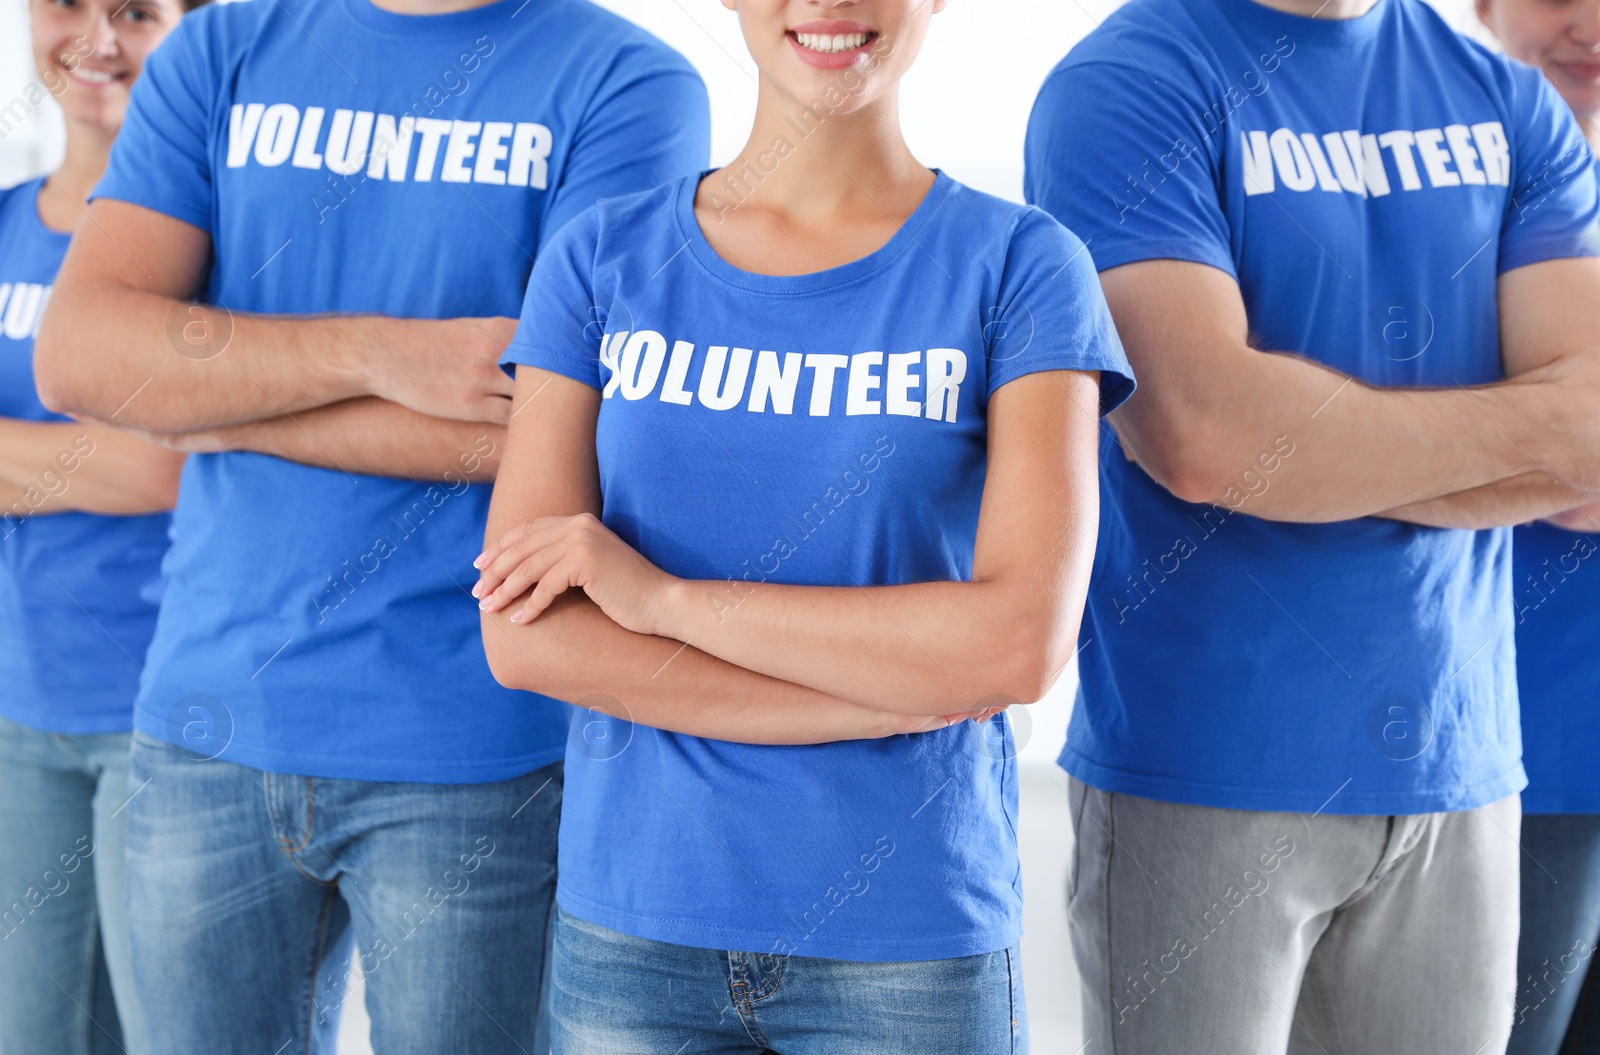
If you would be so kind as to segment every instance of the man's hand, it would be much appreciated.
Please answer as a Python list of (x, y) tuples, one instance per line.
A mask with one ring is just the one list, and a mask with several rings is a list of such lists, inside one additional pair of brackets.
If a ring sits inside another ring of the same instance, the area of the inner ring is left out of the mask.
[(433, 320), (392, 320), (393, 325), (382, 326), (375, 335), (379, 342), (366, 352), (368, 389), (375, 395), (435, 418), (507, 424), (511, 411), (512, 380), (497, 364), (515, 332), (517, 320), (504, 317)]
[[(1565, 485), (1579, 491), (1600, 492), (1600, 406), (1600, 349), (1563, 356), (1514, 377), (1507, 384), (1514, 387), (1530, 386), (1541, 402), (1536, 428), (1516, 439), (1527, 448), (1538, 467)], [(1560, 392), (1561, 399), (1550, 399), (1550, 392)]]
[(1546, 518), (1546, 522), (1556, 527), (1570, 531), (1584, 533), (1600, 533), (1600, 502), (1583, 506)]
[(96, 199), (63, 264), (35, 344), (35, 379), (42, 403), (59, 412), (150, 432), (189, 432), (278, 418), (373, 395), (436, 419), (502, 424), (509, 419), (512, 384), (495, 364), (516, 328), (509, 318), (403, 319), (366, 315), (278, 316), (239, 313), (190, 303), (203, 284), (214, 250), (208, 233), (165, 215), (121, 201)]

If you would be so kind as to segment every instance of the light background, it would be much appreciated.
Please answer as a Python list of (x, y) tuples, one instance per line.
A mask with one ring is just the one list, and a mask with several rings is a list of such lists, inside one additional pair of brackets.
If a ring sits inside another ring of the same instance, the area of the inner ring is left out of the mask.
[[(1048, 72), (1072, 45), (1119, 5), (1119, 0), (950, 0), (947, 10), (937, 16), (926, 47), (902, 88), (903, 125), (912, 148), (922, 160), (983, 191), (1021, 200), (1023, 138), (1033, 97)], [(1070, 842), (1062, 776), (1052, 763), (1062, 741), (1077, 677), (1069, 669), (1045, 700), (1027, 710), (1031, 730), (1019, 729), (1024, 773), (1021, 836), (1026, 894), (1024, 970), (1036, 1054), (1073, 1055), (1080, 1049), (1077, 982), (1070, 963), (1061, 888)], [(755, 74), (734, 18), (717, 0), (597, 0), (655, 33), (694, 62), (708, 86), (713, 106), (713, 163), (726, 162), (742, 147), (754, 112)], [(62, 149), (58, 112), (49, 102), (0, 137), (0, 187), (51, 168)], [(0, 0), (0, 129), (12, 125), (6, 108), (21, 105), (21, 93), (34, 75), (28, 53), (25, 0)], [(340, 1055), (365, 1052), (366, 1021), (359, 998), (347, 1001)], [(1486, 40), (1471, 13), (1471, 0), (1437, 0), (1436, 4), (1457, 28)]]

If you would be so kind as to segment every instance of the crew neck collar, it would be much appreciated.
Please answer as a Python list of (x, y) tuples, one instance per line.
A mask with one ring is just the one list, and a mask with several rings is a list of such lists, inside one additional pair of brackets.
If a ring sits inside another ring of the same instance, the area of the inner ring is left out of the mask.
[(1379, 31), (1389, 12), (1401, 0), (1379, 0), (1364, 14), (1356, 18), (1340, 19), (1293, 14), (1266, 5), (1255, 0), (1213, 0), (1230, 21), (1241, 21), (1292, 41), (1313, 44), (1346, 45), (1369, 39)]
[(520, 17), (529, 18), (549, 0), (496, 0), (475, 8), (438, 14), (402, 14), (378, 7), (370, 0), (341, 0), (352, 19), (369, 29), (390, 36), (432, 41), (444, 36), (470, 33), (503, 24), (510, 19)]

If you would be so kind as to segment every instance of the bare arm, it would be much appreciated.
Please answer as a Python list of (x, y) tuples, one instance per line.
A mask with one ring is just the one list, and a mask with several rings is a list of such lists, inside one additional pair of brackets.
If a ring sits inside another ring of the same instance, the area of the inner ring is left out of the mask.
[(1542, 470), (1534, 470), (1496, 483), (1381, 512), (1380, 517), (1433, 527), (1474, 530), (1513, 525), (1537, 519), (1548, 519), (1556, 523), (1571, 512), (1579, 512), (1595, 501), (1596, 495), (1569, 487)]
[[(1571, 485), (1600, 487), (1600, 362), (1591, 326), (1551, 326), (1536, 337), (1544, 364), (1511, 381), (1468, 389), (1374, 388), (1302, 358), (1250, 348), (1244, 306), (1236, 282), (1219, 270), (1196, 264), (1160, 259), (1109, 269), (1101, 281), (1142, 388), (1112, 419), (1126, 449), (1154, 479), (1185, 500), (1224, 503), (1242, 473), (1282, 435), (1295, 443), (1295, 456), (1278, 470), (1271, 490), (1250, 499), (1252, 515), (1284, 521), (1323, 522), (1372, 515), (1543, 470)], [(1502, 280), (1547, 290), (1541, 297), (1583, 295), (1580, 305), (1600, 301), (1600, 260), (1559, 260), (1517, 270)]]
[[(1584, 348), (1589, 356), (1600, 354), (1600, 289), (1584, 267), (1546, 267), (1535, 265), (1503, 273), (1498, 286), (1503, 360), (1508, 377), (1520, 377), (1556, 364), (1563, 348)], [(1382, 516), (1430, 526), (1464, 528), (1507, 526), (1547, 518), (1560, 527), (1563, 515), (1573, 511), (1581, 523), (1589, 518), (1580, 508), (1596, 502), (1600, 495), (1571, 486), (1557, 475), (1558, 471), (1542, 465), (1533, 470), (1497, 483), (1390, 510)], [(1588, 526), (1573, 530), (1597, 530)]]
[(507, 604), (533, 582), (539, 582), (523, 615), (534, 619), (547, 601), (572, 586), (581, 586), (609, 617), (631, 630), (679, 640), (738, 666), (879, 709), (932, 716), (994, 703), (1034, 702), (1046, 693), (1067, 663), (1076, 639), (1094, 551), (1097, 511), (1097, 379), (1093, 373), (1054, 371), (1025, 376), (1000, 388), (989, 402), (989, 455), (971, 581), (879, 586), (822, 587), (681, 580), (660, 572), (596, 522), (539, 521), (503, 550), (490, 546), (483, 587), (494, 587), (490, 605)]
[(76, 511), (113, 515), (134, 515), (170, 510), (175, 502), (183, 455), (162, 449), (111, 428), (89, 423), (33, 422), (0, 417), (0, 495), (7, 510), (20, 500), (29, 508), (29, 515)]
[(1593, 533), (1600, 533), (1600, 503), (1590, 503), (1544, 519), (1553, 526), (1574, 532)]
[(514, 319), (403, 320), (372, 316), (282, 318), (229, 313), (225, 307), (207, 308), (188, 302), (200, 290), (211, 251), (210, 236), (193, 226), (139, 206), (102, 198), (92, 203), (66, 257), (35, 343), (35, 371), (42, 401), (53, 410), (153, 432), (183, 432), (275, 417), (366, 395), (377, 395), (435, 416), (467, 420), (502, 420), (510, 384), (495, 362), (514, 330)]
[[(632, 632), (615, 623), (584, 595), (575, 591), (558, 598), (539, 619), (525, 625), (512, 622), (510, 608), (483, 615), (483, 638), (489, 665), (500, 683), (578, 703), (602, 696), (616, 702), (607, 706), (629, 720), (681, 733), (749, 743), (800, 744), (871, 738), (944, 726), (944, 719), (911, 719), (862, 706), (730, 664), (677, 641)], [(599, 515), (600, 499), (594, 436), (601, 395), (588, 386), (541, 370), (518, 367), (516, 405), (530, 408), (512, 420), (488, 518), (487, 538), (496, 539), (520, 522), (547, 516)]]
[(241, 450), (269, 454), (304, 465), (356, 473), (420, 480), (493, 482), (507, 431), (503, 424), (456, 421), (432, 417), (376, 397), (364, 397), (289, 415), (197, 432), (150, 435), (152, 441), (176, 450), (198, 453)]

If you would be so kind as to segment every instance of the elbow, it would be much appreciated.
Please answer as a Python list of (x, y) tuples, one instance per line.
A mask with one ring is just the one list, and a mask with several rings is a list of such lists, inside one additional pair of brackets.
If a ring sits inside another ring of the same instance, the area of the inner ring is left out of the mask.
[(1078, 620), (1054, 619), (1041, 615), (1026, 627), (1016, 628), (992, 654), (1002, 657), (1001, 662), (991, 669), (987, 684), (981, 688), (980, 696), (984, 701), (996, 696), (1025, 705), (1036, 703), (1045, 697), (1054, 686), (1071, 660), (1078, 632)]
[(1229, 469), (1237, 463), (1243, 464), (1224, 441), (1225, 431), (1211, 421), (1204, 408), (1184, 404), (1142, 407), (1137, 415), (1120, 415), (1114, 419), (1125, 454), (1157, 483), (1182, 501), (1199, 504), (1220, 504), (1235, 480)]
[(34, 380), (40, 402), (50, 412), (81, 418), (97, 418), (93, 405), (92, 372), (85, 372), (82, 377), (71, 367), (79, 351), (74, 346), (70, 329), (65, 320), (69, 310), (58, 293), (53, 296), (41, 322), (35, 341), (33, 362)]
[(486, 658), (492, 675), (498, 684), (509, 689), (526, 690), (530, 688), (526, 683), (525, 658), (518, 656), (515, 646), (508, 637), (509, 630), (496, 624), (495, 616), (485, 614), (481, 617), (482, 631), (482, 641)]
[[(512, 624), (508, 618), (515, 608), (508, 608), (492, 614), (484, 614), (480, 617), (482, 642), (490, 671), (496, 682), (505, 688), (536, 693), (558, 699), (570, 700), (578, 697), (568, 693), (555, 675), (558, 671), (549, 663), (540, 661), (533, 653), (539, 633), (538, 627)], [(551, 655), (551, 649), (538, 649), (545, 658)]]
[(1181, 501), (1196, 504), (1223, 505), (1230, 489), (1236, 485), (1237, 479), (1227, 471), (1234, 462), (1229, 455), (1191, 435), (1176, 432), (1164, 445), (1164, 449), (1138, 463), (1152, 479)]
[(1152, 473), (1153, 478), (1181, 501), (1194, 504), (1220, 505), (1224, 503), (1226, 491), (1229, 485), (1216, 470), (1214, 466), (1184, 464), (1175, 467), (1162, 477)]
[(35, 342), (33, 367), (35, 385), (40, 402), (48, 410), (54, 413), (71, 415), (79, 411), (72, 397), (75, 393), (69, 379), (59, 365), (60, 355), (52, 329), (47, 325), (41, 327)]

